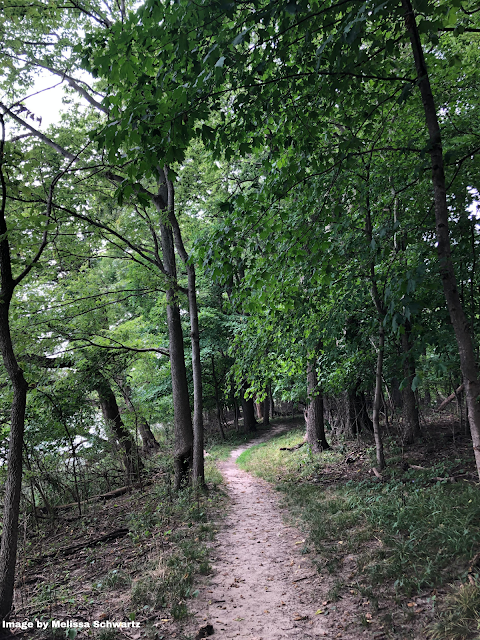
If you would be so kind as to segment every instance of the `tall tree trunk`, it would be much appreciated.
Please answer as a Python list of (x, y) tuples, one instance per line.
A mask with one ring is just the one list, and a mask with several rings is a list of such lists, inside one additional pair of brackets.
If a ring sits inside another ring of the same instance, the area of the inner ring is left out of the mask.
[(215, 398), (216, 408), (216, 412), (217, 420), (222, 439), (225, 440), (225, 434), (223, 428), (221, 416), (221, 411), (219, 393), (219, 387), (216, 375), (215, 368), (215, 361), (214, 354), (211, 354), (212, 375), (214, 383)]
[(234, 397), (233, 401), (234, 403), (234, 425), (235, 431), (239, 432), (239, 406), (235, 397)]
[(266, 396), (263, 402), (263, 425), (266, 426), (270, 424), (270, 404), (269, 389), (267, 386), (266, 392)]
[[(7, 476), (5, 489), (0, 550), (0, 637), (9, 635), (2, 629), (1, 621), (7, 619), (12, 607), (13, 601), (18, 538), (18, 525), (22, 479), (22, 457), (26, 406), (28, 386), (22, 370), (18, 364), (14, 351), (9, 322), (9, 311), (15, 288), (30, 271), (31, 265), (26, 267), (17, 279), (13, 277), (8, 232), (5, 216), (7, 199), (7, 187), (3, 170), (5, 131), (3, 116), (0, 116), (1, 135), (0, 140), (0, 316), (0, 351), (3, 363), (13, 389), (11, 411), (9, 445), (7, 460)], [(54, 182), (50, 188), (47, 212), (47, 221), (50, 216)], [(46, 244), (46, 231), (39, 251), (34, 261), (38, 260)]]
[(401, 409), (403, 406), (404, 397), (400, 389), (400, 384), (398, 378), (394, 377), (391, 381), (390, 393), (392, 400), (394, 409)]
[(172, 391), (174, 410), (174, 448), (175, 490), (189, 485), (193, 461), (193, 430), (184, 355), (184, 345), (178, 297), (179, 293), (175, 257), (173, 233), (171, 223), (168, 219), (168, 210), (169, 196), (165, 177), (161, 171), (159, 190), (159, 195), (153, 199), (160, 215), (160, 227), (162, 251), (164, 267), (168, 280), (168, 286), (166, 294), (167, 302), (167, 324), (169, 336), (169, 346), (171, 369)]
[(382, 470), (385, 466), (385, 461), (380, 426), (380, 408), (382, 396), (382, 385), (383, 359), (384, 353), (385, 331), (383, 325), (383, 321), (380, 321), (379, 332), (379, 341), (377, 357), (376, 378), (375, 393), (373, 407), (373, 426), (376, 449), (377, 465), (379, 470)]
[(256, 431), (256, 422), (254, 412), (254, 403), (253, 398), (246, 399), (245, 394), (247, 387), (247, 383), (244, 383), (241, 393), (242, 410), (244, 422), (244, 431), (247, 433)]
[(316, 363), (310, 360), (307, 365), (307, 389), (309, 402), (308, 406), (306, 432), (306, 439), (315, 454), (330, 448), (325, 436), (324, 421), (324, 410), (323, 395), (318, 386), (318, 382), (316, 370)]
[[(376, 377), (374, 401), (373, 406), (373, 429), (376, 448), (377, 466), (380, 471), (385, 467), (385, 461), (380, 424), (380, 408), (382, 399), (383, 371), (383, 366), (385, 339), (385, 334), (384, 321), (386, 313), (381, 296), (378, 289), (374, 261), (370, 261), (370, 268), (371, 296), (378, 314), (379, 330), (379, 342), (377, 356)], [(370, 196), (367, 191), (365, 232), (370, 242), (372, 242), (373, 236), (373, 227), (371, 218), (370, 203)], [(367, 182), (369, 183), (369, 169)]]
[(96, 390), (98, 394), (101, 408), (104, 419), (107, 424), (112, 430), (123, 451), (124, 463), (127, 473), (131, 477), (138, 478), (142, 467), (143, 467), (135, 440), (122, 421), (115, 395), (108, 380), (97, 371), (97, 379)]
[[(204, 435), (203, 412), (203, 390), (198, 312), (196, 292), (196, 276), (194, 264), (189, 261), (189, 257), (184, 245), (174, 206), (174, 185), (168, 178), (168, 168), (165, 168), (165, 174), (168, 192), (168, 205), (169, 221), (172, 227), (173, 234), (176, 248), (186, 268), (188, 280), (188, 295), (191, 334), (192, 365), (194, 396), (193, 427), (193, 484), (202, 486), (205, 484), (204, 469)], [(220, 429), (222, 429), (221, 423), (219, 421)]]
[(0, 621), (6, 619), (12, 607), (13, 600), (18, 534), (18, 524), (20, 500), (22, 477), (22, 454), (26, 403), (28, 386), (22, 371), (16, 360), (11, 339), (8, 314), (10, 300), (3, 299), (0, 305), (0, 350), (2, 355), (3, 363), (13, 387), (13, 396), (11, 410), (9, 448), (7, 460), (7, 477), (3, 510), (2, 529), (0, 552)]
[(420, 431), (419, 414), (415, 394), (412, 388), (412, 383), (415, 376), (415, 363), (411, 353), (412, 346), (410, 340), (410, 324), (407, 320), (405, 324), (405, 330), (401, 337), (403, 354), (404, 354), (404, 369), (405, 385), (403, 392), (404, 405), (406, 416), (405, 444), (412, 444), (420, 435)]
[(263, 401), (261, 402), (255, 402), (255, 407), (258, 421), (262, 420), (263, 421), (264, 414), (263, 411)]
[(268, 397), (270, 401), (270, 414), (272, 418), (274, 417), (275, 409), (275, 403), (271, 387), (271, 383), (269, 386), (268, 393)]
[(451, 247), (448, 223), (449, 215), (446, 194), (446, 187), (441, 132), (423, 50), (414, 12), (410, 0), (402, 0), (402, 6), (405, 12), (405, 23), (410, 39), (417, 76), (417, 82), (421, 95), (429, 138), (436, 225), (437, 249), (441, 277), (450, 318), (453, 326), (459, 351), (461, 368), (464, 381), (470, 427), (477, 470), (480, 478), (480, 384), (471, 330), (461, 303), (451, 256)]

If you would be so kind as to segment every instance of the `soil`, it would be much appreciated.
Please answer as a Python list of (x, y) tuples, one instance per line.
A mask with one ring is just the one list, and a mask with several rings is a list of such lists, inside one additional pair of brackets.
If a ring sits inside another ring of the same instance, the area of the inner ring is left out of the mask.
[(323, 616), (315, 613), (322, 609), (321, 579), (307, 555), (303, 555), (305, 539), (299, 530), (286, 524), (274, 490), (269, 484), (240, 469), (235, 463), (240, 454), (252, 445), (263, 441), (284, 430), (286, 426), (270, 429), (268, 435), (233, 451), (228, 461), (218, 464), (228, 488), (230, 508), (215, 543), (216, 557), (212, 557), (214, 573), (200, 591), (199, 598), (192, 604), (198, 628), (211, 623), (217, 640), (240, 638), (247, 640), (272, 640), (314, 638), (322, 638), (328, 636)]

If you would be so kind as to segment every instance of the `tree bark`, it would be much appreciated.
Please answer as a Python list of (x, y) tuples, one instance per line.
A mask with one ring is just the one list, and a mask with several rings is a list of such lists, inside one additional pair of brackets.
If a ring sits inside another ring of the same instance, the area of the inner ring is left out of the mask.
[(429, 137), (436, 226), (437, 252), (444, 292), (450, 317), (456, 337), (460, 358), (461, 369), (464, 381), (470, 428), (477, 469), (480, 478), (480, 384), (471, 330), (460, 299), (451, 256), (451, 247), (448, 223), (449, 215), (446, 193), (446, 186), (441, 132), (423, 50), (414, 12), (410, 0), (402, 0), (402, 6), (405, 12), (405, 23), (410, 39), (417, 77), (417, 82), (421, 95)]
[[(203, 412), (203, 389), (198, 312), (196, 292), (196, 276), (194, 264), (189, 261), (189, 257), (184, 245), (174, 206), (174, 185), (168, 178), (168, 171), (166, 167), (165, 174), (168, 192), (168, 205), (169, 221), (171, 225), (176, 248), (186, 268), (188, 280), (188, 293), (190, 324), (191, 332), (192, 366), (194, 397), (193, 426), (193, 484), (205, 486), (204, 467), (204, 435)], [(221, 422), (219, 421), (220, 429), (222, 429)]]
[(394, 377), (391, 381), (390, 393), (393, 403), (394, 409), (401, 409), (403, 406), (403, 396), (400, 390), (400, 384), (398, 378)]
[(383, 361), (384, 351), (385, 331), (381, 320), (379, 330), (379, 343), (377, 356), (376, 379), (375, 392), (373, 408), (373, 426), (376, 449), (377, 464), (380, 471), (385, 467), (385, 461), (383, 449), (383, 444), (381, 436), (380, 423), (379, 419), (382, 394), (382, 382)]
[[(3, 168), (5, 129), (3, 118), (1, 116), (0, 161), (0, 186), (1, 190), (0, 211), (0, 349), (3, 363), (13, 389), (11, 412), (9, 446), (7, 460), (7, 476), (5, 490), (0, 551), (0, 623), (7, 618), (12, 608), (13, 600), (18, 537), (18, 525), (22, 479), (22, 457), (26, 406), (28, 386), (22, 370), (18, 364), (14, 351), (9, 322), (9, 310), (15, 288), (29, 270), (28, 266), (19, 277), (14, 279), (12, 271), (11, 256), (5, 215), (7, 198), (7, 188)], [(44, 234), (44, 240), (37, 255), (37, 261), (46, 243), (46, 234)], [(48, 216), (50, 215), (53, 185), (50, 189)], [(9, 635), (0, 630), (0, 635)]]
[(262, 422), (264, 417), (263, 408), (263, 401), (261, 402), (255, 402), (255, 406), (256, 410), (257, 418), (258, 421), (262, 420)]
[(234, 428), (237, 433), (239, 430), (239, 406), (236, 400), (236, 398), (233, 399), (234, 405)]
[(98, 380), (95, 387), (98, 394), (101, 408), (104, 419), (107, 424), (112, 430), (123, 451), (124, 463), (128, 476), (138, 478), (142, 467), (143, 467), (135, 440), (122, 421), (115, 395), (108, 380), (104, 376), (97, 372), (96, 376)]
[(116, 381), (122, 393), (127, 407), (130, 412), (134, 414), (137, 426), (141, 436), (143, 453), (147, 456), (156, 452), (160, 449), (160, 446), (151, 430), (150, 426), (145, 418), (137, 413), (131, 399), (131, 389), (122, 378), (118, 377), (117, 376)]
[(222, 439), (225, 440), (225, 435), (222, 424), (221, 413), (220, 401), (219, 394), (219, 387), (216, 375), (215, 368), (215, 360), (213, 352), (211, 355), (212, 375), (213, 378), (215, 395), (216, 411), (217, 420)]
[(168, 206), (169, 198), (165, 176), (160, 175), (159, 196), (154, 199), (155, 204), (160, 215), (160, 225), (162, 252), (165, 270), (168, 280), (168, 286), (166, 294), (167, 302), (167, 324), (169, 336), (169, 345), (171, 369), (172, 391), (174, 410), (174, 434), (175, 441), (174, 448), (175, 490), (182, 488), (189, 484), (193, 461), (193, 430), (184, 355), (184, 345), (178, 296), (179, 292), (178, 287), (172, 227), (168, 217)]
[[(175, 428), (175, 447), (174, 454), (175, 476), (175, 489), (177, 490), (189, 484), (193, 460), (193, 430), (185, 365), (183, 335), (176, 289), (170, 288), (167, 292), (167, 322), (169, 334), (169, 343)], [(168, 230), (163, 230), (161, 236), (168, 235)]]
[(254, 403), (253, 398), (246, 399), (245, 394), (247, 387), (247, 383), (244, 383), (241, 393), (242, 410), (244, 422), (244, 431), (247, 433), (256, 431), (256, 427), (257, 423), (255, 419), (254, 410)]
[(464, 390), (464, 383), (462, 383), (459, 387), (442, 402), (435, 410), (437, 412), (442, 410), (452, 401), (457, 398), (457, 396), (463, 392)]
[(325, 436), (324, 419), (324, 410), (323, 395), (318, 386), (318, 382), (316, 370), (316, 365), (314, 361), (309, 361), (307, 365), (307, 389), (309, 402), (306, 423), (306, 439), (315, 454), (330, 448)]
[(270, 424), (270, 405), (269, 390), (267, 386), (267, 394), (263, 402), (263, 425), (266, 426)]
[(411, 353), (410, 328), (410, 324), (407, 320), (405, 324), (405, 330), (401, 337), (403, 354), (404, 354), (404, 375), (406, 382), (403, 391), (403, 395), (406, 418), (405, 443), (412, 444), (420, 435), (420, 431), (419, 414), (414, 391), (412, 389), (412, 383), (415, 376), (415, 363)]
[(7, 462), (8, 467), (3, 512), (1, 544), (0, 549), (0, 621), (6, 619), (12, 607), (13, 600), (18, 534), (18, 525), (22, 475), (22, 456), (26, 402), (28, 386), (21, 369), (18, 365), (14, 353), (10, 333), (8, 314), (10, 305), (3, 299), (0, 305), (0, 350), (2, 354), (3, 362), (13, 388), (13, 398), (11, 408), (11, 414), (9, 448)]
[(354, 389), (349, 390), (347, 395), (348, 409), (348, 415), (349, 427), (353, 435), (356, 435), (365, 430), (373, 433), (373, 424), (368, 414), (365, 397), (365, 393), (357, 391), (361, 381), (357, 379)]

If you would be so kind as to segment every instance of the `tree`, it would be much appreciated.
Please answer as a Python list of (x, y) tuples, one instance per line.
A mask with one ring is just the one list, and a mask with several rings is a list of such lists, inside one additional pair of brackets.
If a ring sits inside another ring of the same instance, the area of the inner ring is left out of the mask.
[(21, 265), (20, 273), (15, 277), (12, 266), (11, 242), (15, 239), (13, 220), (7, 224), (10, 196), (7, 170), (8, 166), (4, 116), (0, 113), (0, 184), (1, 190), (0, 213), (0, 349), (4, 366), (9, 378), (13, 391), (11, 409), (9, 446), (7, 462), (8, 470), (3, 513), (3, 522), (0, 552), (0, 620), (5, 620), (11, 611), (13, 596), (18, 534), (18, 524), (23, 462), (22, 458), (25, 415), (28, 387), (28, 383), (21, 368), (18, 363), (10, 329), (10, 308), (15, 291), (39, 261), (47, 245), (49, 227), (51, 220), (54, 189), (65, 171), (54, 176), (50, 182), (46, 209), (41, 217), (42, 234), (36, 248), (26, 258), (26, 264)]

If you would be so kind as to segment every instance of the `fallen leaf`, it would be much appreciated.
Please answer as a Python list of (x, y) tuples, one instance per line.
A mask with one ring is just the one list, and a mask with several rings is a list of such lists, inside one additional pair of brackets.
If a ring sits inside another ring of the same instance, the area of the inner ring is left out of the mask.
[(411, 602), (407, 603), (408, 608), (409, 607), (412, 607), (417, 606), (416, 603), (412, 602)]
[(323, 612), (323, 610), (322, 609), (318, 609), (315, 614), (316, 615), (322, 614)]

